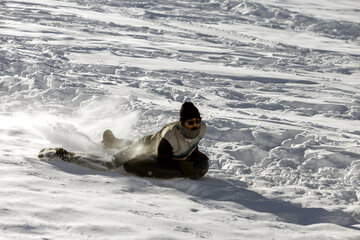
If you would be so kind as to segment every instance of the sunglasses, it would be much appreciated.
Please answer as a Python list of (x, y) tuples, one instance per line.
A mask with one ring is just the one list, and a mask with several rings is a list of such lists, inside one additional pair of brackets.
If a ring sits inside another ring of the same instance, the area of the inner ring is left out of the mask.
[(196, 121), (191, 120), (186, 122), (188, 123), (186, 124), (190, 125), (194, 125), (196, 122), (196, 124), (200, 124), (201, 122), (201, 120), (194, 120)]

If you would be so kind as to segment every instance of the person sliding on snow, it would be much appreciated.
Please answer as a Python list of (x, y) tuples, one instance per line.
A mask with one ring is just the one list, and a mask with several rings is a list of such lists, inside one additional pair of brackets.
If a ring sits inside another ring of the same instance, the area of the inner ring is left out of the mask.
[(103, 135), (103, 139), (102, 143), (105, 148), (123, 148), (123, 150), (116, 154), (111, 162), (106, 162), (106, 167), (111, 170), (123, 165), (126, 172), (134, 174), (143, 177), (168, 178), (183, 177), (187, 177), (191, 179), (198, 179), (206, 174), (209, 168), (208, 157), (198, 150), (198, 143), (205, 134), (206, 126), (201, 120), (200, 113), (192, 102), (186, 102), (182, 104), (180, 111), (180, 120), (165, 125), (161, 130), (154, 134), (142, 138), (133, 143), (129, 140), (120, 139), (116, 138), (110, 130), (106, 130)]
[(111, 148), (121, 150), (109, 161), (105, 161), (99, 156), (91, 154), (69, 152), (62, 148), (46, 148), (40, 151), (38, 157), (45, 160), (55, 158), (59, 158), (65, 161), (74, 163), (97, 170), (113, 170), (123, 165), (126, 171), (133, 174), (144, 177), (167, 178), (183, 177), (193, 179), (198, 179), (205, 175), (209, 168), (208, 157), (198, 150), (198, 143), (205, 134), (206, 126), (201, 120), (200, 113), (193, 103), (189, 102), (182, 103), (180, 111), (180, 120), (167, 124), (159, 131), (152, 135), (146, 136), (134, 142), (130, 140), (120, 139), (116, 138), (110, 130), (104, 131), (102, 144), (104, 148)]

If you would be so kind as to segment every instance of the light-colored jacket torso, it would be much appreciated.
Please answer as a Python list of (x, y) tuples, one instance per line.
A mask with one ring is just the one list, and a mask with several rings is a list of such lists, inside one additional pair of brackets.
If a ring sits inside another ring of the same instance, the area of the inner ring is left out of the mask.
[(178, 127), (179, 122), (175, 122), (165, 125), (158, 133), (154, 134), (161, 138), (165, 138), (170, 144), (172, 147), (173, 159), (180, 160), (186, 160), (196, 148), (197, 147), (199, 142), (203, 137), (205, 134), (206, 130), (206, 126), (203, 122), (202, 124), (201, 122), (199, 135), (196, 138), (192, 139), (187, 139), (185, 138), (181, 135), (179, 125)]

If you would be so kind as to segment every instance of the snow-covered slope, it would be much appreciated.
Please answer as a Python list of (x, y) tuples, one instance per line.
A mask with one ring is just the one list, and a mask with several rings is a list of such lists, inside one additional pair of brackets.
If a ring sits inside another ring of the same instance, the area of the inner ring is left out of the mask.
[[(229, 0), (178, 1), (62, 0), (5, 0), (0, 2), (0, 239), (287, 239), (360, 239), (360, 197), (360, 38), (360, 3), (356, 0), (301, 1)], [(209, 129), (199, 147), (210, 157), (211, 167), (207, 176), (199, 181), (179, 179), (167, 180), (144, 179), (128, 175), (122, 170), (109, 173), (99, 172), (62, 162), (40, 162), (36, 154), (44, 147), (61, 146), (73, 151), (85, 151), (109, 158), (114, 153), (98, 147), (104, 129), (111, 129), (118, 137), (134, 139), (155, 132), (166, 123), (177, 119), (180, 106), (186, 100), (193, 101), (199, 108)]]

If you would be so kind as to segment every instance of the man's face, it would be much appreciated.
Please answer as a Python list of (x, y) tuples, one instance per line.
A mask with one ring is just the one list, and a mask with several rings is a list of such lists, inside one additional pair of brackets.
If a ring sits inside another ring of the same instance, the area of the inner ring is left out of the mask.
[(191, 130), (195, 130), (199, 129), (201, 123), (201, 119), (197, 118), (193, 118), (191, 119), (190, 119), (184, 122), (184, 126), (188, 129)]

